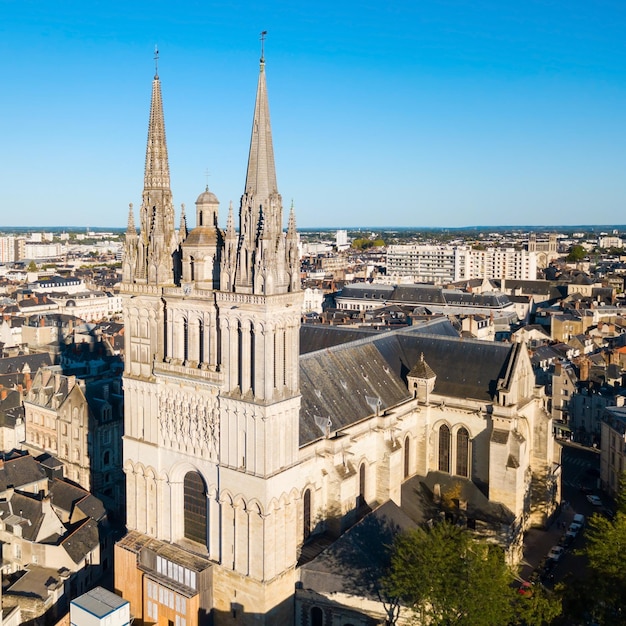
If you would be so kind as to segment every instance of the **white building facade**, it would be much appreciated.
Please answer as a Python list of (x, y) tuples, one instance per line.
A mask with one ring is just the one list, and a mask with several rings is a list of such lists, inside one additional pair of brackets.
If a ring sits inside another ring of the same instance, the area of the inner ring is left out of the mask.
[(387, 248), (387, 276), (410, 277), (416, 282), (429, 282), (440, 284), (478, 278), (493, 279), (515, 279), (522, 280), (537, 279), (537, 258), (535, 252), (510, 248), (489, 248), (482, 251), (467, 246), (419, 245), (392, 245)]

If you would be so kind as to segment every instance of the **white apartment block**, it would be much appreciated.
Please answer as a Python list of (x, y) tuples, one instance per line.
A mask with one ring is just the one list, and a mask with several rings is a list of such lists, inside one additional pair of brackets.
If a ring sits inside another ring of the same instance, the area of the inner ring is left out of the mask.
[(0, 238), (0, 263), (10, 263), (16, 261), (15, 254), (16, 250), (15, 237), (13, 236), (4, 236)]
[(26, 241), (24, 247), (23, 258), (30, 259), (41, 259), (52, 258), (60, 256), (63, 254), (63, 246), (57, 243), (44, 243), (30, 242)]
[(349, 243), (347, 230), (336, 230), (336, 245), (338, 250), (344, 250), (350, 248), (350, 243)]
[(598, 238), (598, 246), (602, 248), (623, 248), (623, 241), (620, 237), (614, 236), (602, 236)]
[(475, 250), (468, 246), (418, 245), (391, 245), (387, 252), (387, 275), (397, 277), (410, 277), (416, 282), (429, 282), (440, 284), (476, 278), (530, 280), (536, 279), (537, 271), (537, 253), (523, 250), (491, 248), (484, 250)]

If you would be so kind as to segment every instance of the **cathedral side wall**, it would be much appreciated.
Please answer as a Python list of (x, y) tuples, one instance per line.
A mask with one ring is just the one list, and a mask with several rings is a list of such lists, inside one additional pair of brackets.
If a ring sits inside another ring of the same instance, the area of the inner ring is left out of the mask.
[(213, 590), (214, 622), (215, 626), (243, 626), (264, 624), (268, 626), (278, 624), (293, 624), (293, 597), (296, 579), (295, 569), (291, 568), (270, 582), (261, 583), (221, 567), (215, 567), (213, 577)]

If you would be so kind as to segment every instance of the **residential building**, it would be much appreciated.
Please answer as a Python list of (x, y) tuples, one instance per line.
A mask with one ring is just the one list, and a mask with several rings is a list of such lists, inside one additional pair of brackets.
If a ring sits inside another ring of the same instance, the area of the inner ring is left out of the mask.
[(13, 263), (16, 259), (16, 238), (13, 236), (2, 236), (0, 239), (0, 263)]
[(415, 245), (390, 245), (387, 250), (387, 275), (394, 277), (411, 277), (414, 282), (431, 282), (435, 284), (443, 284), (476, 278), (529, 280), (537, 278), (537, 266), (535, 254), (524, 250), (516, 250), (512, 248), (489, 248), (484, 250), (474, 249), (469, 246), (425, 245), (413, 244)]
[(600, 476), (602, 487), (612, 498), (617, 497), (626, 467), (626, 407), (622, 406), (606, 407), (601, 424), (600, 469)]
[(123, 433), (123, 406), (120, 378), (108, 377), (87, 383), (75, 376), (62, 375), (57, 368), (43, 368), (35, 374), (30, 390), (24, 400), (25, 447), (34, 454), (50, 453), (63, 463), (65, 476), (92, 492), (104, 502), (109, 510), (121, 515), (125, 498), (124, 477), (121, 468), (122, 453), (121, 440)]

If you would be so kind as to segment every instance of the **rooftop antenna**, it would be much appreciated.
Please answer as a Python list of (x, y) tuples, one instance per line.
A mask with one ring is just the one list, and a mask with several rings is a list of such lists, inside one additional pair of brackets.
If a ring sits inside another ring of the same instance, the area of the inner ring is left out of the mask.
[(267, 32), (266, 30), (261, 32), (260, 36), (261, 44), (262, 44), (261, 49), (261, 57), (260, 62), (264, 64), (264, 42), (266, 38), (268, 30)]
[(159, 54), (158, 47), (156, 44), (155, 47), (154, 57), (155, 63), (155, 78), (158, 78), (158, 64)]

